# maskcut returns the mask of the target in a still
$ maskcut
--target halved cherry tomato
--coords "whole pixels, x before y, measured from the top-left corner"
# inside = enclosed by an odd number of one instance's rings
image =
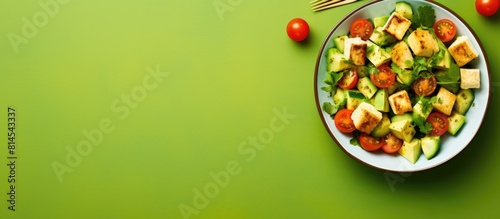
[[[404,141],[396,137],[391,133],[390,133],[384,137],[383,140],[384,143],[382,147],[382,150],[387,153],[394,153],[398,151],[402,146],[403,142]]]
[[[382,139],[371,136],[365,133],[361,133],[359,138],[362,148],[366,150],[367,151],[374,151],[379,149],[382,147],[384,143]]]
[[[336,113],[334,118],[334,122],[337,128],[340,132],[347,133],[353,132],[355,130],[355,126],[353,121],[351,118],[351,116],[353,112],[353,110],[345,109],[341,109]]]
[[[370,76],[371,81],[378,87],[381,88],[389,88],[393,83],[394,85],[396,76],[391,69],[386,63],[378,67],[379,72],[377,73],[371,73]]]
[[[366,19],[357,19],[351,24],[350,29],[350,36],[353,37],[359,37],[363,40],[367,40],[372,35],[374,28],[371,22]]]
[[[439,112],[432,112],[428,117],[426,120],[428,122],[432,125],[432,130],[429,134],[433,136],[440,136],[444,134],[448,130],[449,122],[448,118],[443,114]]]
[[[419,96],[428,96],[432,94],[435,90],[437,86],[437,82],[435,76],[429,74],[425,76],[421,76],[414,81],[412,85],[412,87],[415,93]]]
[[[454,38],[456,34],[457,30],[456,26],[455,25],[451,20],[445,19],[441,19],[434,24],[433,28],[436,35],[442,42],[448,42]]]
[[[339,87],[346,90],[351,89],[355,87],[358,81],[359,77],[357,72],[354,68],[347,72],[344,72],[342,77],[341,78],[337,83]]]

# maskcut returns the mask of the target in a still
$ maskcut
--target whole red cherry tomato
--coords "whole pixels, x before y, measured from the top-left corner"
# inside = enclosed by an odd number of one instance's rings
[[[287,26],[287,33],[289,37],[293,40],[298,42],[303,40],[306,39],[309,34],[310,29],[308,23],[304,20],[300,18],[295,18],[290,21],[289,22]]]
[[[478,13],[484,16],[491,16],[493,15],[499,10],[500,6],[500,0],[476,0],[475,5],[476,9]]]

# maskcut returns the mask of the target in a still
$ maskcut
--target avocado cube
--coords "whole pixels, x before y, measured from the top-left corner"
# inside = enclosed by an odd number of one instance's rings
[[[452,62],[452,58],[448,50],[444,44],[442,42],[438,41],[439,49],[439,54],[440,52],[443,56],[439,63],[429,66],[438,69],[445,70],[450,68]]]
[[[414,128],[409,119],[405,119],[407,120],[396,121],[398,122],[392,122],[389,127],[389,130],[390,128],[392,134],[398,138],[404,140],[402,141],[410,142],[413,138],[413,137],[416,132]]]
[[[430,159],[435,156],[435,155],[439,149],[440,145],[440,136],[426,136],[422,138],[421,139],[421,147],[424,154],[427,159]]]
[[[411,113],[406,113],[399,115],[395,115],[390,118],[391,122],[396,122],[404,120],[409,120],[411,124],[412,123],[414,122],[414,118]]]
[[[327,71],[330,72],[338,72],[344,70],[349,69],[351,66],[345,58],[343,53],[342,53],[336,48],[330,48],[327,53]]]
[[[397,73],[397,81],[402,84],[407,85],[412,85],[413,81],[417,78],[416,77],[412,72],[412,71],[407,69],[403,69],[401,72]]]
[[[346,103],[347,98],[346,97],[346,91],[338,87],[335,93],[332,97],[334,105],[341,107],[343,107]]]
[[[382,114],[382,119],[375,127],[370,134],[371,135],[374,137],[383,137],[390,133],[390,131],[389,127],[391,123],[391,122],[387,114]]]
[[[403,142],[403,144],[398,153],[404,157],[409,161],[412,163],[416,163],[421,154],[421,141],[418,139],[414,139],[410,142]]]
[[[376,27],[374,31],[370,37],[369,40],[376,44],[380,46],[384,46],[392,44],[396,42],[397,40],[391,35],[385,32],[382,27]]]
[[[337,37],[333,40],[336,47],[340,52],[340,53],[344,53],[345,41],[345,40],[349,38],[347,35],[343,35],[338,37]]]
[[[364,77],[359,79],[357,85],[356,85],[358,89],[365,97],[369,99],[373,97],[377,91],[377,88],[373,83],[370,78],[366,77]]]
[[[365,101],[366,98],[365,97],[361,92],[354,90],[347,90],[347,99],[346,108],[352,110],[356,109],[361,103]]]
[[[433,107],[432,105],[428,105],[424,110],[424,107],[421,100],[419,100],[415,105],[413,108],[413,118],[421,117],[424,118],[425,121],[432,111]]]
[[[352,66],[356,71],[358,74],[359,78],[366,77],[367,75],[367,71],[366,66]]]
[[[451,116],[448,118],[449,122],[448,131],[451,135],[455,135],[461,128],[465,123],[466,121],[466,117],[456,112],[453,112]]]
[[[393,83],[389,88],[388,86],[387,91],[388,95],[390,95],[394,93],[399,88],[401,84],[396,79],[395,83]]]
[[[376,29],[380,27],[383,32],[383,27],[387,22],[389,18],[388,14],[383,16],[377,17],[373,19],[374,28]]]
[[[460,89],[456,95],[457,97],[455,103],[452,109],[462,115],[465,115],[472,105],[475,99],[474,92],[472,89]]]
[[[383,64],[391,60],[391,56],[386,50],[375,44],[369,41],[368,40],[367,45],[366,57],[374,66],[378,67]]]
[[[390,108],[388,98],[388,93],[387,89],[379,89],[375,94],[373,98],[372,97],[372,102],[375,107],[378,111],[385,112],[389,112]]]

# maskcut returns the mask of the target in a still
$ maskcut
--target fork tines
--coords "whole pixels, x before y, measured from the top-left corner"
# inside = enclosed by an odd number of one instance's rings
[[[310,2],[311,7],[313,11],[319,11],[335,7],[351,3],[358,1],[359,0],[314,0]]]

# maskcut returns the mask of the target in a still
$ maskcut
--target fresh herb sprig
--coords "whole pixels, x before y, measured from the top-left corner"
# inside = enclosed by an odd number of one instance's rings
[[[345,71],[341,71],[343,72],[331,72],[327,73],[325,79],[322,81],[328,86],[321,87],[322,90],[331,94],[333,94],[337,89],[337,84],[338,82],[342,77]],[[322,106],[322,109],[326,112],[331,115],[335,114],[339,110],[341,106],[337,103],[324,102]]]
[[[435,11],[431,6],[427,5],[426,6],[422,6],[418,7],[417,11],[418,12],[413,14],[413,16],[411,20],[412,24],[411,27],[414,29],[420,28],[425,29],[429,29],[433,27],[436,18]]]
[[[432,104],[439,101],[438,100],[436,96],[430,98],[423,96],[418,96],[420,97],[416,97],[416,102],[418,102],[419,103],[421,107],[421,111],[425,113],[432,111]],[[426,135],[432,131],[432,125],[428,122],[426,121],[424,117],[420,116],[415,116],[414,114],[414,124],[419,128],[420,132]]]
[[[414,118],[414,122],[417,127],[419,128],[420,132],[426,135],[431,132],[433,128],[431,124],[424,119],[424,118],[419,116],[419,117]]]
[[[337,86],[337,82],[342,78],[343,74],[343,72],[335,73],[337,72],[330,72],[326,73],[326,76],[323,82],[328,85],[321,88],[323,91],[331,93],[336,91]]]

